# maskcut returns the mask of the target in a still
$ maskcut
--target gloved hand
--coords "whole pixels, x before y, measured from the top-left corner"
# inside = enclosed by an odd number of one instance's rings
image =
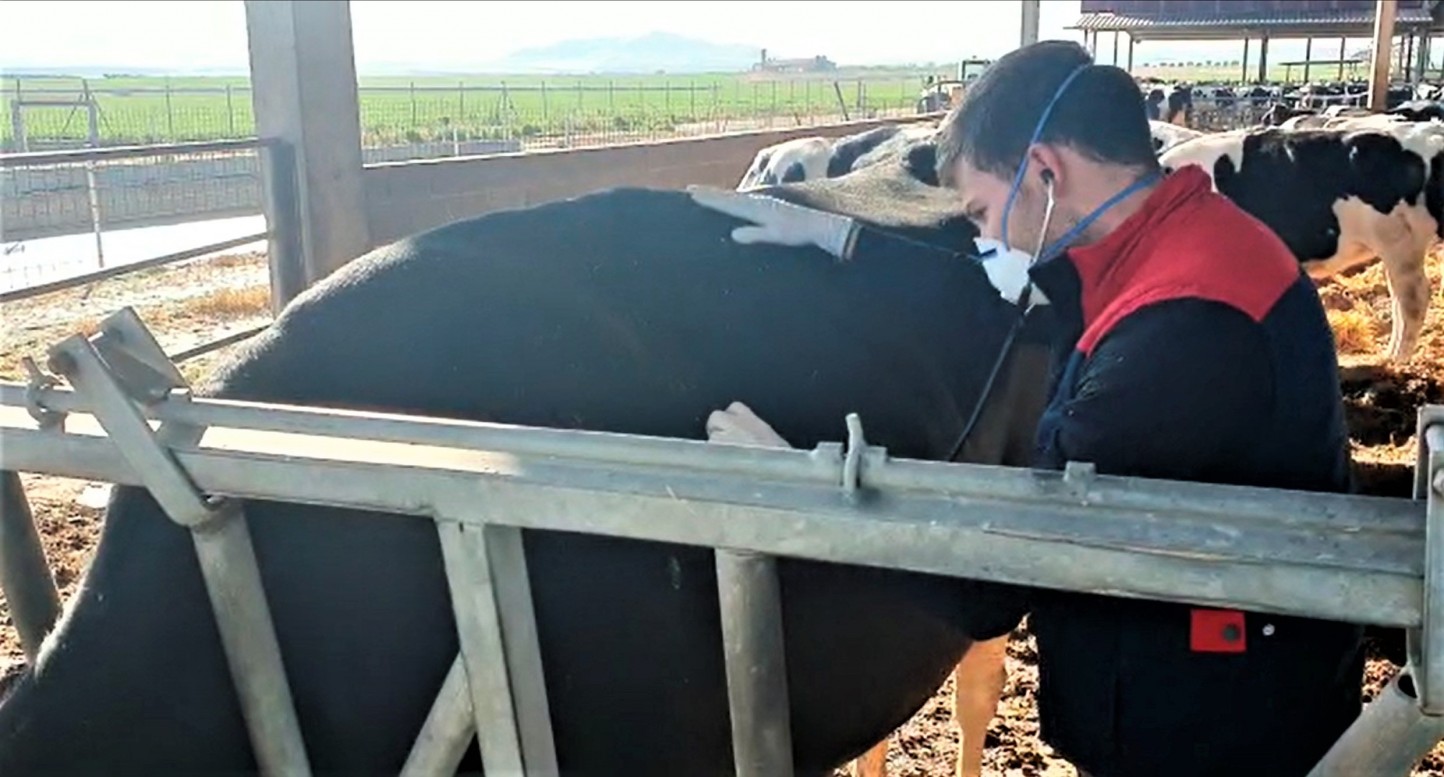
[[[858,223],[852,218],[800,206],[763,194],[732,191],[710,187],[688,186],[688,192],[697,204],[755,224],[733,229],[732,240],[744,244],[762,243],[793,246],[815,245],[838,259],[848,259]]]
[[[713,411],[705,422],[709,441],[740,445],[749,445],[786,448],[792,446],[742,402],[733,402],[724,410]]]

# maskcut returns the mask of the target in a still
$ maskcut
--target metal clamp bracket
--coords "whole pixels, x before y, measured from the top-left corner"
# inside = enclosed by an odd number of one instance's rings
[[[135,402],[152,403],[165,398],[175,389],[187,387],[183,377],[166,358],[159,345],[129,307],[103,320],[99,332],[89,339],[75,334],[50,349],[51,370],[66,377],[79,393],[88,399],[94,416],[170,518],[186,527],[199,527],[228,514],[219,504],[203,495],[153,431]]]
[[[50,368],[68,378],[123,457],[170,519],[189,529],[255,755],[263,774],[307,776],[310,771],[247,523],[239,502],[205,497],[162,439],[176,428],[154,431],[136,403],[151,404],[187,387],[185,380],[132,309],[126,308],[107,318],[93,337],[71,336],[50,350]],[[181,432],[194,432],[194,427],[181,427]]]

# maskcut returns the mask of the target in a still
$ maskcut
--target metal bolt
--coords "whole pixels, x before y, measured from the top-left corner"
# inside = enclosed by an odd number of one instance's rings
[[[1262,634],[1267,637],[1274,635],[1275,631],[1275,626],[1272,624],[1265,624],[1262,629]]]

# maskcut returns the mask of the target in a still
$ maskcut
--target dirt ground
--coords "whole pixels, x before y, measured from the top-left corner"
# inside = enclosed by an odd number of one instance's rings
[[[28,355],[43,363],[45,349],[71,333],[91,331],[104,316],[125,305],[133,306],[171,354],[237,330],[264,323],[268,319],[265,257],[249,253],[180,267],[158,269],[21,302],[0,304],[0,380],[24,380],[21,358]],[[1415,450],[1415,413],[1420,404],[1444,401],[1444,304],[1431,309],[1420,353],[1402,370],[1379,365],[1379,355],[1388,338],[1390,304],[1381,269],[1377,265],[1322,285],[1320,291],[1338,340],[1357,471],[1366,494],[1408,496]],[[1037,687],[1036,652],[1024,628],[1014,636],[1008,656],[1009,681],[988,734],[984,773],[1004,777],[1074,777],[1075,771],[1038,740],[1034,695]],[[103,484],[27,475],[22,478],[63,597],[69,597],[91,557],[98,538],[104,494]],[[951,722],[951,681],[907,724],[890,737],[889,774],[895,777],[941,777],[951,775],[959,738]],[[5,603],[0,598],[0,665],[21,661],[21,652]],[[1363,682],[1369,697],[1393,673],[1393,666],[1372,654]],[[193,381],[227,353],[225,349],[182,364],[183,372]],[[1444,777],[1444,748],[1439,748],[1414,773],[1419,777]],[[1430,258],[1430,276],[1437,290],[1440,284],[1441,255]]]

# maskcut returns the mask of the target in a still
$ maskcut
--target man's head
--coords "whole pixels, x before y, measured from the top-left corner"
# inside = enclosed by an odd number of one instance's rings
[[[937,166],[941,184],[958,189],[967,212],[987,238],[1003,239],[1013,247],[1031,251],[1038,243],[1046,200],[1046,183],[1051,180],[1057,207],[1045,240],[1051,242],[1104,201],[1135,180],[1158,169],[1141,92],[1131,77],[1119,68],[1093,65],[1087,50],[1072,42],[1045,41],[1013,51],[998,60],[970,86],[958,106],[945,121],[939,138]],[[1055,102],[1037,143],[1029,145],[1037,124],[1067,78],[1083,67]],[[1026,160],[1027,166],[1007,219],[1008,235],[1002,235],[1004,210],[1018,169]]]

